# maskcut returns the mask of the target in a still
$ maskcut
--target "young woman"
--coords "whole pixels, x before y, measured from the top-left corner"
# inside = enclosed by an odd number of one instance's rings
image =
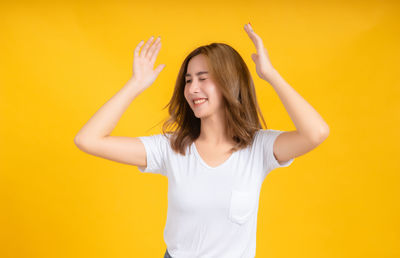
[[[256,232],[259,197],[262,183],[269,172],[278,167],[288,167],[294,159],[308,152],[325,140],[329,132],[329,128],[322,118],[279,74],[272,65],[260,38],[247,23],[244,29],[256,47],[257,53],[251,56],[255,63],[258,76],[269,83],[277,93],[296,127],[296,131],[284,131],[268,129],[262,129],[258,114],[266,125],[258,105],[253,80],[245,63],[239,54],[227,44],[215,43],[197,48],[187,56],[180,68],[173,95],[168,105],[170,117],[163,126],[163,133],[139,137],[128,137],[110,136],[119,119],[132,101],[143,91],[152,84],[165,65],[160,65],[153,71],[153,67],[161,45],[160,36],[152,44],[152,36],[138,53],[143,41],[138,44],[134,53],[133,76],[121,90],[100,108],[75,136],[75,143],[80,149],[90,154],[111,160],[137,166],[141,172],[158,173],[168,178],[168,210],[164,236],[167,247],[164,257],[183,258],[206,257],[231,258],[254,258],[256,251]],[[169,126],[175,126],[175,130],[165,132]]]

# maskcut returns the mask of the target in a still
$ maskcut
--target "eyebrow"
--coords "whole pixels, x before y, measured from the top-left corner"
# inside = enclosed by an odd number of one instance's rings
[[[202,74],[208,74],[208,72],[206,71],[201,71],[195,74],[198,76]],[[188,73],[184,76],[187,77],[192,75]]]

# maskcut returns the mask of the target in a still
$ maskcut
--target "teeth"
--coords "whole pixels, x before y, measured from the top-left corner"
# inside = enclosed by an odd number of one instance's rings
[[[193,102],[196,104],[202,103],[206,101],[206,99],[200,99],[202,100],[197,100]]]

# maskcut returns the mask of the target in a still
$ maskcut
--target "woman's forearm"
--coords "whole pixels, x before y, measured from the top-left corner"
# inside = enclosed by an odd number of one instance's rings
[[[284,80],[276,70],[269,76],[267,81],[272,85],[282,102],[297,129],[297,131],[313,141],[318,141],[325,137],[329,134],[329,127],[327,124],[315,109],[298,93]]]
[[[105,103],[90,119],[80,130],[75,137],[75,142],[81,142],[99,139],[110,135],[120,119],[122,115],[128,107],[133,100],[144,90],[136,81],[131,78],[125,85],[121,90],[120,90]]]

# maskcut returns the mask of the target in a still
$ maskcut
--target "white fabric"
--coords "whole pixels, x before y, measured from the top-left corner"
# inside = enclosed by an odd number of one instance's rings
[[[169,253],[174,258],[254,258],[256,253],[256,236],[259,195],[263,181],[268,173],[272,170],[279,167],[287,167],[293,162],[294,158],[282,164],[278,163],[273,153],[273,144],[277,136],[284,131],[268,129],[260,129],[255,135],[253,144],[247,148],[235,152],[223,163],[216,167],[211,167],[206,164],[197,151],[194,143],[189,146],[186,156],[175,153],[170,147],[168,138],[160,134],[140,137],[145,147],[147,155],[147,168],[137,166],[141,172],[145,172],[161,174],[168,178],[168,208],[166,224],[164,231],[164,238]]]

